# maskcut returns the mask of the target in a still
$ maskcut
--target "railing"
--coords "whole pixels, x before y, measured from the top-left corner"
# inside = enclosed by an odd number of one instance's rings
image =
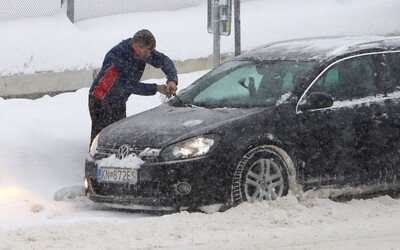
[[[42,17],[52,16],[60,10],[61,6],[61,0],[4,0],[0,0],[0,21],[23,18]]]
[[[96,17],[137,12],[168,10],[182,9],[200,4],[204,0],[98,0],[94,1],[86,0],[0,0],[0,21],[23,18],[42,17],[52,16],[59,12],[63,2],[68,3],[67,12],[68,16],[72,22]]]

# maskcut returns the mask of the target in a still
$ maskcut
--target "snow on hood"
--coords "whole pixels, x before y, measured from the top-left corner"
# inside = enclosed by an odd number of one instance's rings
[[[187,138],[203,134],[212,132],[212,130],[220,126],[248,116],[261,110],[257,108],[253,109],[240,109],[228,108],[208,109],[200,107],[174,107],[168,104],[163,104],[153,109],[124,119],[108,127],[102,131],[99,141],[100,144],[117,145],[128,144],[142,147],[159,148],[174,142]]]

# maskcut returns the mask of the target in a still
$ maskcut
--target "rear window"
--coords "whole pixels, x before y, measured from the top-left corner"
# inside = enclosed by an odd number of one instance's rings
[[[368,96],[372,96],[377,93],[376,80],[374,68],[373,56],[369,55],[351,58],[341,61],[331,67],[321,75],[317,81],[311,88],[308,93],[317,92],[323,92],[330,95],[336,100],[348,100],[360,98]]]
[[[388,83],[390,84],[390,88],[391,92],[395,90],[399,90],[400,84],[400,52],[397,52],[393,53],[386,53],[384,54],[385,60],[386,65],[389,72],[389,76],[390,78]]]

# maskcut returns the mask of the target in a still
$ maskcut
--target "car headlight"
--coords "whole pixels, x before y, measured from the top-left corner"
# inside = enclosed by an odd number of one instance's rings
[[[164,160],[174,160],[194,158],[199,157],[211,152],[215,148],[218,143],[220,136],[213,134],[208,134],[200,136],[194,137],[171,145],[163,149],[160,154]]]
[[[89,153],[91,157],[92,155],[92,158],[95,154],[97,149],[98,143],[99,133],[94,139],[90,147],[90,151]]]

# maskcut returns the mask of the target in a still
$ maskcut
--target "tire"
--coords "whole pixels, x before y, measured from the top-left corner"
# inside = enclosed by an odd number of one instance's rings
[[[272,145],[265,145],[263,146],[256,147],[246,153],[240,160],[233,177],[231,192],[232,205],[237,205],[244,202],[249,202],[251,203],[266,200],[274,200],[279,197],[287,195],[289,191],[289,168],[294,166],[289,156],[281,149]]]

